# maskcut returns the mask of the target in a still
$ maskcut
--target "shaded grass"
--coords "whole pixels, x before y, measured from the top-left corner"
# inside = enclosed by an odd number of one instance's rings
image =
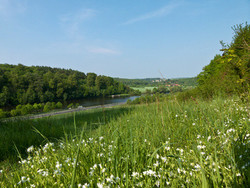
[[[57,142],[57,140],[65,137],[65,133],[75,135],[75,133],[84,128],[85,131],[92,131],[102,125],[109,122],[112,119],[122,115],[129,112],[132,108],[118,107],[113,108],[97,109],[92,110],[84,111],[76,113],[72,113],[31,120],[21,120],[15,121],[1,122],[0,127],[0,161],[7,160],[13,161],[17,160],[17,154],[14,143],[22,155],[26,155],[26,149],[31,145],[35,146],[44,145],[46,142],[42,136],[35,131],[36,129],[42,134],[51,142]],[[77,130],[75,130],[74,121],[74,117],[77,122]]]

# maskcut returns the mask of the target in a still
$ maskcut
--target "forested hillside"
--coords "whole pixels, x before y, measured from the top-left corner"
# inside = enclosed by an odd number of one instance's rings
[[[75,99],[80,99],[84,97],[88,97],[101,96],[113,94],[124,93],[128,93],[130,89],[123,84],[123,83],[115,81],[113,78],[105,76],[99,75],[99,76],[94,73],[89,73],[85,74],[79,71],[56,68],[36,66],[29,67],[21,64],[17,65],[0,64],[0,107],[7,106],[15,106],[19,104],[36,103],[40,103],[56,101],[63,101]]]
[[[206,98],[210,98],[218,94],[221,95],[229,95],[238,94],[242,96],[242,98],[246,99],[249,92],[250,72],[250,25],[246,23],[245,25],[241,24],[233,27],[234,35],[231,44],[226,44],[221,41],[223,55],[215,55],[214,59],[208,65],[204,67],[202,72],[197,76],[198,86],[193,90],[188,91],[179,95],[182,97],[188,98],[191,96],[196,96]]]
[[[223,44],[222,55],[216,55],[210,64],[203,68],[203,70],[198,76],[198,82],[201,89],[205,91],[209,91],[211,95],[219,91],[225,93],[231,94],[235,92],[241,93],[247,91],[249,86],[250,72],[249,73],[250,65],[250,25],[245,24],[247,26],[240,25],[233,27],[235,34],[231,43],[231,44],[227,45]]]

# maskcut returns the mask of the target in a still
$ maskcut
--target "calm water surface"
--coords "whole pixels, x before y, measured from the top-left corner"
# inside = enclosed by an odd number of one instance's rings
[[[86,98],[86,99],[70,101],[70,103],[79,103],[79,105],[84,107],[93,106],[103,105],[107,104],[120,103],[126,103],[128,99],[133,100],[136,98],[141,97],[139,96],[129,96],[127,97],[117,97],[113,98],[109,97],[93,98]]]

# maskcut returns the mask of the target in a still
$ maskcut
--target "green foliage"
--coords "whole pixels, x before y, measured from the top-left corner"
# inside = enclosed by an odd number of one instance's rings
[[[133,100],[134,101],[129,100],[128,99],[127,104],[148,104],[158,102],[162,102],[168,100],[170,97],[171,99],[171,96],[160,93],[155,93],[157,94],[144,95],[140,97]]]
[[[233,29],[235,33],[232,43],[228,45],[223,44],[223,55],[216,55],[213,60],[211,60],[210,64],[204,67],[202,72],[197,76],[199,85],[198,86],[201,95],[205,98],[210,98],[218,93],[222,94],[231,95],[236,93],[239,94],[248,92],[250,77],[250,25],[246,24],[245,26],[241,25],[236,25]]]
[[[34,112],[38,112],[42,110],[43,108],[43,103],[39,103],[37,104],[36,102],[34,105],[33,103],[33,108]]]
[[[64,101],[77,99],[81,99],[85,97],[92,97],[115,94],[125,93],[129,93],[130,89],[123,84],[116,81],[113,78],[105,76],[98,76],[94,73],[88,73],[87,76],[83,73],[78,71],[55,68],[35,66],[28,67],[20,64],[18,65],[0,64],[0,107],[5,107],[7,106],[12,107],[21,104],[21,105],[39,103],[43,103],[57,101]],[[23,113],[24,115],[26,113],[24,108]],[[38,109],[36,106],[35,108],[37,111]]]
[[[157,87],[165,85],[165,86],[168,85],[173,86],[176,84],[180,85],[184,87],[194,87],[197,85],[197,81],[195,77],[193,78],[181,78],[171,79],[155,78],[137,79],[129,79],[119,78],[115,78],[115,80],[121,82],[130,87],[138,88],[151,87]]]
[[[51,102],[47,102],[44,107],[43,112],[48,112],[52,110],[53,108],[52,107],[52,103]]]
[[[75,104],[71,103],[66,107],[69,109],[73,108],[75,106],[73,105]]]
[[[5,118],[6,117],[6,113],[1,109],[0,110],[0,118]]]
[[[95,85],[97,75],[94,73],[88,73],[87,76],[87,86],[90,87],[94,87]]]
[[[14,116],[12,117],[20,115],[17,110],[13,109],[10,111],[11,116]]]
[[[56,104],[56,108],[59,109],[61,109],[63,106],[61,102],[57,102]]]

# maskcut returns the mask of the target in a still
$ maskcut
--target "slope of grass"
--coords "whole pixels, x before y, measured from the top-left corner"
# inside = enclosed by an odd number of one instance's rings
[[[132,108],[117,107],[111,108],[96,109],[85,111],[79,112],[74,115],[74,113],[70,113],[38,119],[30,120],[17,120],[2,122],[0,122],[0,161],[7,160],[13,161],[17,160],[17,154],[15,145],[19,151],[22,155],[26,155],[26,149],[31,145],[35,146],[44,145],[47,141],[40,134],[44,135],[50,142],[57,142],[57,140],[65,137],[65,133],[70,134],[75,134],[74,117],[78,124],[77,131],[83,128],[90,131],[97,128],[101,125],[108,122],[112,119],[125,113]],[[36,132],[37,129],[40,133]]]
[[[104,124],[91,131],[79,130],[84,126],[76,117],[75,126],[78,134],[66,134],[64,139],[57,144],[49,143],[40,147],[28,147],[29,158],[20,160],[20,167],[10,173],[5,169],[1,169],[0,180],[0,187],[70,187],[122,187],[247,187],[249,183],[249,114],[247,106],[236,99],[223,100],[218,98],[212,101],[190,101],[186,103],[179,103],[175,100],[171,100],[160,103],[138,106],[133,110],[110,119]]]

